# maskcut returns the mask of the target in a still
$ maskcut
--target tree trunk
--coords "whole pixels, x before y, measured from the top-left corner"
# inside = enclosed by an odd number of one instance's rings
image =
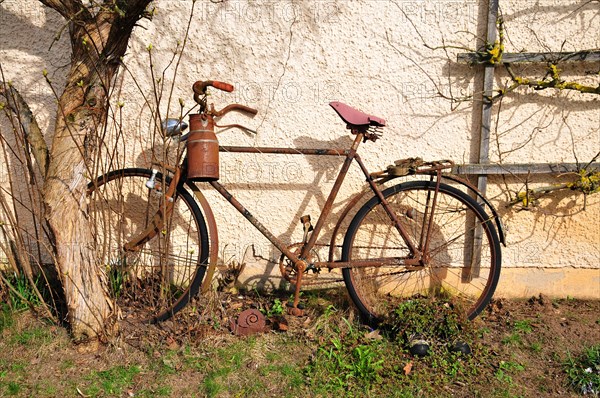
[[[95,22],[76,32],[72,32],[73,50],[72,66],[67,78],[67,84],[58,104],[58,113],[44,192],[47,219],[53,233],[55,248],[55,259],[65,294],[68,309],[67,320],[71,327],[74,338],[81,339],[102,335],[108,332],[106,326],[111,312],[112,304],[105,288],[105,277],[101,266],[96,260],[92,228],[87,217],[87,207],[86,188],[96,151],[95,144],[96,138],[105,120],[106,105],[108,100],[107,94],[113,74],[100,58],[105,32],[111,26]],[[80,49],[77,44],[79,39],[95,48]]]
[[[87,111],[79,107],[65,114],[67,119],[74,119],[71,123],[62,118],[57,119],[55,136],[53,140],[48,171],[44,193],[47,220],[52,230],[55,247],[55,259],[66,298],[68,311],[67,320],[71,327],[73,336],[77,339],[93,337],[107,332],[105,325],[111,311],[111,302],[105,290],[103,271],[95,258],[95,247],[90,223],[87,217],[86,186],[89,179],[89,159],[93,159],[95,149],[86,143],[91,141],[97,127],[92,124],[96,116],[86,115]],[[78,96],[67,90],[62,96],[58,106],[64,109]],[[70,76],[69,86],[74,80]]]
[[[44,189],[44,200],[46,208],[46,218],[53,234],[56,266],[64,289],[68,313],[67,317],[74,339],[83,339],[104,336],[111,333],[110,321],[114,305],[107,292],[107,282],[103,263],[99,264],[87,210],[86,186],[92,175],[93,166],[98,147],[98,140],[105,124],[109,105],[109,94],[135,23],[143,17],[146,6],[151,0],[107,1],[93,16],[92,7],[86,8],[77,0],[39,0],[60,13],[69,21],[72,50],[71,68],[67,77],[67,84],[59,100],[57,117]]]

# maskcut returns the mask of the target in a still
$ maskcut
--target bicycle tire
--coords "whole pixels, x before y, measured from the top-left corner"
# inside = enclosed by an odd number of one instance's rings
[[[431,260],[424,266],[411,267],[403,265],[385,267],[343,268],[343,275],[346,286],[351,298],[366,323],[375,324],[380,322],[404,301],[419,298],[442,296],[449,299],[472,321],[489,303],[499,280],[501,261],[500,243],[494,224],[479,204],[467,194],[442,182],[439,189],[431,232],[430,249]],[[374,196],[360,208],[349,226],[344,239],[342,251],[342,261],[381,258],[391,259],[409,256],[410,251],[383,207],[379,198]],[[429,181],[409,181],[385,189],[382,193],[399,220],[420,250],[425,205],[431,202],[437,183]],[[477,226],[482,227],[481,242],[481,255],[477,257],[473,239]]]
[[[136,246],[134,250],[125,250],[123,245],[134,237],[142,236],[149,222],[166,203],[164,192],[172,180],[168,175],[164,182],[162,173],[157,173],[155,177],[156,187],[150,190],[145,184],[152,176],[152,170],[137,168],[129,168],[110,172],[97,178],[88,184],[89,210],[90,219],[95,225],[95,236],[100,263],[106,267],[110,293],[120,309],[122,318],[154,323],[166,320],[182,309],[198,293],[205,275],[209,256],[209,242],[207,228],[202,212],[183,182],[176,189],[171,216],[162,221],[162,228],[149,240]]]

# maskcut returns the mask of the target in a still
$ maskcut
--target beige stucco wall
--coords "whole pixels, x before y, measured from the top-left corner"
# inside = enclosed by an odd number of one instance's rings
[[[240,116],[230,116],[224,122],[241,122],[259,131],[254,137],[232,129],[219,135],[222,144],[239,145],[309,147],[347,146],[351,137],[327,103],[336,99],[385,118],[389,125],[380,141],[363,145],[360,153],[373,171],[404,157],[421,156],[427,159],[450,158],[460,163],[477,159],[479,104],[469,97],[481,91],[481,69],[455,63],[456,54],[477,46],[477,38],[484,34],[485,1],[396,0],[332,1],[196,1],[183,57],[172,62],[173,52],[184,40],[192,1],[157,1],[154,22],[143,21],[133,36],[114,102],[121,101],[128,146],[120,151],[120,166],[147,166],[152,142],[152,79],[165,89],[159,112],[178,113],[178,98],[184,98],[186,112],[191,106],[190,86],[195,80],[216,79],[233,83],[237,90],[231,94],[214,93],[217,106],[236,101],[260,109],[253,121]],[[523,211],[506,207],[508,192],[523,189],[526,176],[490,179],[489,196],[501,213],[509,233],[498,294],[524,296],[540,293],[600,298],[600,195],[584,197],[578,194],[562,193],[541,201],[539,207]],[[600,95],[519,89],[495,107],[491,149],[492,162],[588,162],[600,149]],[[222,155],[221,179],[274,234],[295,243],[301,239],[300,215],[318,216],[341,160],[284,156]],[[69,60],[69,45],[64,34],[54,43],[54,36],[64,24],[60,17],[32,0],[5,0],[0,6],[0,60],[5,80],[11,80],[31,105],[43,128],[50,132],[56,110],[53,97],[41,75],[46,68],[59,89]],[[501,1],[507,32],[506,51],[568,51],[600,48],[600,12],[596,4],[573,0]],[[256,231],[215,194],[208,194],[220,225],[221,259],[247,262],[247,272],[262,274],[275,268],[263,259],[276,259],[280,254]],[[598,63],[565,67],[565,78],[598,85]],[[355,169],[343,190],[336,211],[363,183]],[[544,76],[543,68],[529,65],[519,69],[524,76]],[[555,183],[554,175],[531,178],[531,187]],[[4,158],[0,164],[0,183],[6,184],[8,167]],[[438,92],[464,101],[452,102],[438,96]],[[507,79],[499,70],[496,81],[501,86]],[[5,121],[0,121],[3,135],[11,133]],[[149,44],[155,73],[150,74]]]

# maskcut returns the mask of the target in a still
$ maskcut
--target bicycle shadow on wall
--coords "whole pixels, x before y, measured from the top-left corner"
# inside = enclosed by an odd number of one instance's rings
[[[394,202],[392,206],[388,202],[380,203],[378,197],[369,200],[368,205],[362,208],[348,230],[349,235],[344,244],[342,260],[359,263],[347,264],[353,267],[352,272],[370,274],[361,279],[367,281],[382,278],[383,283],[375,282],[374,286],[382,286],[387,292],[391,288],[395,296],[408,297],[419,294],[427,296],[434,292],[441,292],[444,285],[451,285],[446,291],[463,291],[462,287],[448,277],[450,269],[454,267],[454,275],[466,269],[472,261],[464,253],[466,244],[464,229],[471,230],[465,222],[465,216],[472,215],[483,222],[488,240],[494,244],[490,252],[490,261],[494,274],[493,286],[488,284],[478,292],[487,292],[484,300],[489,300],[489,292],[493,291],[498,275],[499,257],[493,257],[499,246],[498,239],[489,222],[488,217],[476,203],[463,192],[449,186],[431,183],[434,177],[431,172],[437,170],[438,176],[441,168],[425,168],[420,175],[427,176],[428,181],[415,181],[381,191],[372,187],[381,196],[393,198]],[[142,180],[133,185],[145,193],[149,189],[152,194],[154,190],[153,178],[147,179],[153,173],[149,170],[138,169],[133,171],[123,171],[111,174],[116,181],[128,180],[135,175]],[[325,155],[339,158],[340,153],[346,153],[345,166],[350,166],[352,152],[341,148],[333,150],[279,148],[264,150],[271,153],[312,153],[316,155]],[[230,200],[265,236],[272,235],[255,221],[251,214],[246,214],[246,210],[234,200]],[[312,185],[323,183],[324,170],[321,162],[311,164],[317,176]],[[412,224],[414,239],[409,236],[399,223]],[[379,287],[374,291],[370,289],[374,302],[380,302],[383,297],[379,292]],[[306,261],[311,263],[311,270],[314,266],[327,268],[328,264],[314,262],[308,255]],[[291,246],[288,250],[277,244],[279,248],[289,256],[294,257],[290,252],[296,250],[298,246]],[[231,195],[218,184],[212,184],[229,200]],[[110,224],[119,226],[127,224],[120,219],[110,220]],[[330,200],[325,207],[328,214],[333,201],[333,195],[329,194]],[[384,180],[395,174],[376,173]],[[354,292],[350,279],[346,279],[350,293]],[[141,238],[147,243],[148,233],[143,232]],[[363,134],[360,133],[354,141],[357,146]],[[398,236],[388,245],[394,230]],[[131,210],[139,212],[142,202]],[[232,152],[245,151],[239,148],[231,147]],[[353,199],[348,205],[356,205],[359,201]],[[339,177],[340,185],[347,167],[343,167],[344,174]],[[356,254],[366,250],[365,258]],[[366,215],[375,215],[375,218],[365,220]],[[477,307],[471,307],[472,314],[476,315]],[[293,274],[294,268],[287,272],[287,264],[284,273]],[[308,210],[308,205],[301,205],[301,210]],[[358,282],[361,291],[366,283]],[[187,191],[182,191],[180,196],[183,200]],[[260,152],[260,148],[254,148],[253,153]],[[120,193],[120,197],[127,198],[127,194]],[[399,251],[403,244],[407,250]],[[361,308],[364,315],[368,309]],[[316,194],[307,191],[307,196]],[[344,276],[347,277],[349,271],[344,271]],[[321,145],[323,141],[312,141]],[[484,282],[490,279],[483,276]],[[280,239],[272,237],[273,242]],[[358,199],[365,197],[359,194]],[[356,238],[358,230],[360,238]],[[212,117],[208,112],[206,117]],[[335,186],[335,193],[339,187]],[[271,216],[278,216],[272,212]],[[440,263],[431,263],[436,260]],[[347,215],[345,210],[341,213]],[[303,142],[308,141],[303,137]]]

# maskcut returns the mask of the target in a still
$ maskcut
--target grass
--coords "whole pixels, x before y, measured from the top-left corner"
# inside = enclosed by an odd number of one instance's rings
[[[125,366],[121,365],[116,366],[102,371],[92,371],[85,379],[90,382],[90,385],[84,389],[85,395],[98,396],[121,396],[125,389],[132,385],[134,377],[140,373],[140,367],[136,365]]]
[[[263,309],[260,311],[268,317],[274,317],[283,315],[285,310],[284,311],[284,306],[280,299],[276,298],[273,302],[268,308],[269,309]]]
[[[533,328],[530,320],[516,320],[514,323],[514,328],[516,332],[523,334],[528,334],[532,332]]]
[[[1,304],[0,305],[0,334],[5,328],[9,328],[12,326],[14,322],[13,318],[13,314],[10,308],[7,304],[3,303]]]
[[[332,330],[332,334],[318,349],[312,360],[303,370],[311,387],[317,394],[324,393],[342,393],[346,391],[368,391],[381,380],[381,375],[384,368],[384,345],[377,340],[366,338],[365,330],[358,325],[354,325],[343,317],[341,322]]]
[[[452,350],[453,343],[459,341],[473,347],[477,346],[476,330],[460,316],[457,308],[447,301],[433,301],[417,299],[405,302],[399,305],[390,318],[380,325],[382,335],[348,321],[337,322],[338,328],[330,330],[332,337],[321,345],[306,370],[311,389],[318,396],[331,396],[353,394],[360,396],[393,396],[404,397],[436,395],[436,391],[443,386],[459,383],[468,383],[477,375],[480,364],[477,358]],[[428,342],[431,350],[422,358],[409,355],[410,341],[416,336]]]
[[[48,342],[52,339],[52,335],[45,326],[39,326],[33,328],[24,330],[12,336],[13,337],[9,340],[12,344],[25,346],[32,344],[43,344]]]
[[[221,391],[227,391],[230,387],[243,393],[244,387],[240,381],[244,379],[243,375],[240,371],[244,363],[250,360],[249,352],[257,341],[252,337],[240,341],[226,347],[218,349],[214,354],[213,357],[222,359],[219,361],[204,362],[204,366],[209,370],[204,380],[203,385],[203,392],[209,397],[216,397]]]
[[[520,372],[525,370],[524,366],[516,362],[512,361],[501,361],[495,373],[495,376],[498,381],[509,386],[513,386],[513,379],[511,375],[515,374],[516,372]]]
[[[502,339],[502,343],[506,345],[513,346],[521,346],[524,344],[523,340],[524,336],[533,333],[533,328],[530,320],[515,320],[512,327],[513,331],[510,335],[506,336]]]

